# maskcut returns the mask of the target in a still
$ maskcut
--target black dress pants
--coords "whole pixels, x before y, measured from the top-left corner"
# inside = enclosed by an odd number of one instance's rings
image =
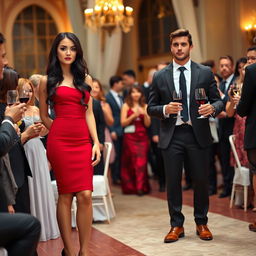
[[[4,213],[0,213],[0,247],[4,247],[8,252],[8,256],[30,256],[35,255],[36,251],[37,244],[39,239],[41,228],[40,222],[34,217],[30,215],[17,213],[15,214]]]
[[[201,148],[195,138],[192,127],[192,126],[186,125],[176,126],[172,139],[167,149],[162,150],[164,161],[166,176],[167,192],[168,206],[171,219],[170,223],[172,227],[183,226],[184,220],[184,216],[181,211],[182,207],[182,189],[181,184],[184,161],[188,161],[189,168],[194,190],[194,217],[197,225],[206,225],[208,220],[207,215],[209,206],[208,187],[208,179],[209,155],[208,148]]]

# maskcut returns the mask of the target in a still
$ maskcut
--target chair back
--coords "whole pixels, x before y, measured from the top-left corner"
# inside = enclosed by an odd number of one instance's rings
[[[250,173],[249,169],[243,166],[242,167],[239,159],[238,156],[234,143],[235,139],[235,135],[230,135],[229,137],[229,141],[231,146],[232,152],[233,152],[237,167],[233,168],[235,169],[234,179],[233,177],[233,183],[235,184],[239,184],[245,186],[249,186],[250,184]]]
[[[232,152],[233,152],[237,167],[240,168],[241,168],[241,164],[239,159],[237,153],[234,143],[235,139],[235,135],[230,135],[229,137],[229,141],[231,146]]]
[[[108,174],[109,164],[111,151],[112,149],[112,144],[109,142],[105,142],[104,144],[105,150],[104,155],[105,157],[104,161],[105,159],[104,166],[104,177],[107,178]]]

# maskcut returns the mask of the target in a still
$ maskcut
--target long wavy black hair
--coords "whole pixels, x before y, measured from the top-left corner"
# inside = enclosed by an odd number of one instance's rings
[[[63,39],[67,38],[73,42],[76,49],[76,57],[75,61],[71,65],[71,72],[73,76],[73,83],[75,87],[82,93],[81,104],[87,106],[84,101],[85,97],[84,89],[90,92],[91,88],[88,84],[85,83],[85,79],[88,74],[88,70],[87,65],[83,57],[83,51],[79,40],[76,35],[70,32],[62,32],[57,35],[53,42],[49,55],[48,63],[46,72],[47,74],[47,93],[48,95],[47,100],[47,104],[50,104],[51,107],[53,107],[53,96],[55,95],[57,86],[64,80],[62,69],[59,60],[57,56],[57,49],[60,43]]]

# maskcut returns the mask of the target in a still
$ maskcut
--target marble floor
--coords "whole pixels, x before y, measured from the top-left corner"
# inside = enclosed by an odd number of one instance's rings
[[[179,254],[192,256],[217,255],[247,255],[245,256],[255,255],[256,251],[256,233],[248,231],[248,222],[252,221],[256,217],[256,213],[249,211],[245,213],[240,209],[229,209],[228,205],[229,199],[220,199],[216,196],[211,197],[211,205],[209,215],[209,226],[214,236],[213,241],[203,241],[198,238],[195,233],[195,225],[193,219],[192,196],[192,191],[188,191],[184,192],[183,199],[184,203],[183,210],[186,220],[184,225],[185,231],[185,237],[180,239],[178,242],[170,244],[163,244],[163,238],[169,230],[169,221],[166,197],[165,193],[159,193],[156,188],[156,184],[153,181],[153,190],[150,195],[139,197],[135,195],[122,195],[118,187],[114,187],[112,190],[114,194],[114,201],[117,213],[117,217],[112,220],[110,224],[104,223],[97,223],[93,225],[92,239],[90,246],[91,256],[137,256],[141,255],[154,256],[163,256]],[[59,256],[62,248],[61,238],[38,244],[38,251],[39,256]],[[72,232],[75,246],[79,247],[76,230]]]

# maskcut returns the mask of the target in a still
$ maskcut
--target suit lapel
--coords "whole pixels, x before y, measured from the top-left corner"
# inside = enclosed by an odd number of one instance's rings
[[[173,75],[173,65],[171,62],[166,69],[165,71],[165,75],[166,81],[168,85],[169,90],[172,97],[172,94],[175,89]]]
[[[120,109],[120,108],[113,95],[111,92],[109,92],[110,96],[112,99],[112,100],[118,109]]]
[[[192,61],[191,62],[191,80],[190,97],[190,104],[195,98],[195,89],[198,81],[199,73],[199,69],[196,64]]]

